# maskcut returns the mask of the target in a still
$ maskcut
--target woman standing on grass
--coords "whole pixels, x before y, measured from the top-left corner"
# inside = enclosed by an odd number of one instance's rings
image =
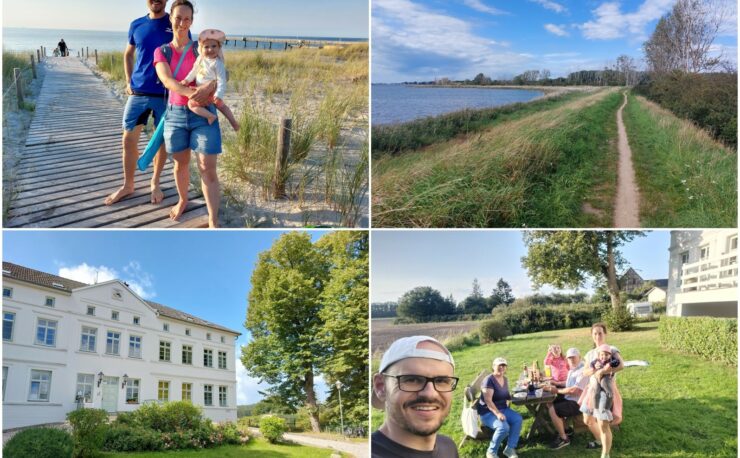
[[[602,458],[609,458],[612,445],[612,434],[610,426],[619,424],[622,420],[622,398],[614,378],[613,383],[613,404],[610,412],[602,412],[593,409],[591,391],[590,389],[584,390],[579,401],[581,408],[584,413],[584,422],[589,428],[597,442],[589,442],[587,448],[602,448]],[[613,357],[619,360],[618,367],[605,367],[595,371],[590,366],[592,361],[598,358],[598,348],[606,343],[607,328],[604,323],[599,322],[592,325],[591,332],[594,348],[587,353],[584,358],[585,368],[582,375],[599,378],[604,375],[616,373],[624,368],[624,362],[621,355],[616,347],[610,346]]]
[[[212,124],[188,109],[189,98],[196,92],[194,86],[186,86],[179,83],[191,72],[197,58],[191,48],[195,45],[189,38],[189,30],[192,23],[194,12],[194,5],[189,0],[175,0],[171,6],[170,17],[173,33],[173,39],[169,46],[171,51],[169,60],[161,48],[157,49],[154,54],[154,62],[158,77],[170,92],[164,132],[166,151],[171,154],[175,163],[174,172],[179,201],[170,211],[170,219],[177,220],[185,210],[188,202],[189,174],[189,164],[192,150],[197,152],[198,168],[200,172],[202,190],[206,201],[209,217],[209,227],[218,227],[218,214],[220,202],[220,190],[217,172],[217,157],[222,151],[220,127],[217,120]],[[176,76],[172,74],[182,56],[182,62]],[[215,114],[216,108],[212,104],[206,108]]]
[[[481,422],[494,431],[490,444],[486,453],[486,458],[493,458],[498,457],[498,450],[504,438],[508,438],[506,447],[503,452],[506,457],[513,458],[519,457],[516,451],[522,425],[522,418],[520,414],[509,407],[511,396],[508,386],[508,381],[505,375],[507,368],[507,361],[503,358],[496,358],[493,362],[493,373],[482,382],[480,398],[477,407]]]

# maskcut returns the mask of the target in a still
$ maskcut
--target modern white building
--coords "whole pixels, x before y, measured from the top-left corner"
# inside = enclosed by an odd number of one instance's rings
[[[65,421],[66,413],[80,407],[101,408],[113,413],[133,410],[144,403],[189,400],[203,408],[205,416],[215,421],[236,420],[235,340],[240,333],[160,304],[142,299],[123,282],[116,280],[89,285],[3,261],[3,430],[25,426]]]
[[[667,316],[696,316],[737,317],[738,297],[737,281],[738,277],[737,251],[738,232],[735,228],[689,231],[671,231],[671,238],[669,268],[669,278],[667,294]]]

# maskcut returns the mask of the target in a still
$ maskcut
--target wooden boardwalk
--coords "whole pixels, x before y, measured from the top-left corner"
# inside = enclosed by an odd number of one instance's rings
[[[45,61],[46,73],[36,104],[35,112],[15,175],[16,195],[11,203],[6,228],[35,227],[119,228],[192,226],[194,220],[200,220],[208,213],[200,191],[191,192],[189,206],[178,223],[168,219],[170,207],[178,201],[172,171],[172,162],[168,161],[161,176],[161,187],[165,197],[161,204],[151,205],[149,183],[152,172],[152,166],[145,172],[136,172],[136,191],[112,206],[103,205],[105,197],[121,186],[123,177],[121,150],[123,104],[111,93],[110,89],[79,60],[73,57],[61,58],[50,57]],[[148,139],[143,134],[139,151],[144,149]]]

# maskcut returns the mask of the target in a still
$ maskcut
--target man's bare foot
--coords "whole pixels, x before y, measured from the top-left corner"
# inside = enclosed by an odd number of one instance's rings
[[[211,125],[217,120],[217,116],[212,114],[210,115],[212,116],[207,117],[208,123],[210,125]]]
[[[180,217],[184,211],[187,205],[187,200],[183,201],[184,200],[180,200],[177,204],[173,206],[169,214],[170,219],[174,221],[177,221]]]
[[[153,204],[157,204],[161,203],[164,197],[163,193],[158,183],[157,184],[153,183],[150,183],[151,193],[151,203]]]
[[[104,202],[105,205],[111,205],[119,201],[134,192],[134,187],[129,187],[123,186],[107,196]]]

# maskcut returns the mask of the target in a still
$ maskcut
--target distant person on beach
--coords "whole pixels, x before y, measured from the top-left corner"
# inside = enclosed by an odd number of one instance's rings
[[[199,55],[190,73],[181,81],[181,85],[188,85],[194,81],[200,86],[211,81],[217,81],[216,91],[207,104],[213,103],[226,117],[235,131],[239,131],[239,124],[228,106],[224,103],[223,98],[226,87],[226,71],[222,47],[225,40],[225,33],[216,29],[207,29],[200,32],[198,37],[199,43]],[[198,103],[191,98],[188,102],[188,108],[195,113],[207,119],[210,125],[217,120],[217,115],[212,113],[203,105]]]
[[[449,351],[436,339],[426,336],[412,336],[396,340],[383,355],[378,372],[372,378],[372,407],[385,411],[384,423],[371,436],[371,458],[458,458],[457,446],[450,438],[437,433],[450,412],[452,396],[459,379],[454,376],[454,361]]]
[[[63,37],[58,44],[58,48],[61,56],[63,57],[68,55],[68,49],[66,43],[65,44]]]
[[[158,77],[166,88],[170,91],[164,129],[164,141],[167,152],[171,154],[174,161],[175,181],[179,199],[177,203],[171,210],[169,215],[172,220],[178,220],[187,207],[190,182],[189,165],[192,151],[197,152],[198,167],[201,177],[201,184],[207,207],[209,227],[218,227],[218,214],[220,202],[220,188],[217,170],[217,159],[222,150],[220,126],[217,120],[211,124],[204,118],[191,111],[188,107],[189,100],[195,99],[199,105],[207,106],[208,110],[215,115],[216,109],[214,105],[206,103],[216,88],[216,81],[212,81],[196,88],[179,83],[192,71],[196,61],[196,53],[192,51],[193,43],[190,39],[189,29],[192,24],[194,11],[193,4],[187,0],[174,0],[170,10],[170,18],[174,35],[171,42],[160,47],[154,53],[154,63]],[[201,99],[196,96],[203,92],[206,96]],[[177,69],[177,75],[172,74]]]

